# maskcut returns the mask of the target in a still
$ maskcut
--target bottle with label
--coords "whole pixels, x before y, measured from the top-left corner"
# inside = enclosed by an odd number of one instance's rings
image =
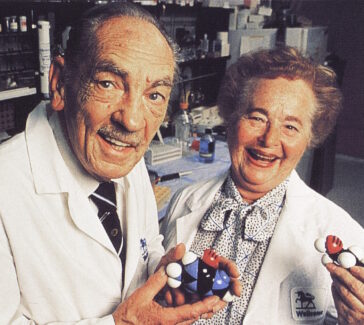
[[[199,161],[205,163],[209,163],[213,162],[215,155],[215,140],[212,134],[212,130],[210,129],[205,129],[205,134],[201,137],[200,141],[199,152]]]
[[[180,102],[180,107],[179,111],[175,117],[174,120],[175,132],[175,136],[180,142],[182,146],[182,151],[187,152],[189,151],[189,142],[191,137],[192,127],[192,120],[190,115],[188,112],[188,103],[186,102],[182,102],[181,104]]]

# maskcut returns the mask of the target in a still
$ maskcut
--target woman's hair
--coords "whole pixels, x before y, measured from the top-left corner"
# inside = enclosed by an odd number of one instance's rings
[[[310,146],[314,147],[322,143],[334,128],[337,118],[342,106],[342,96],[336,82],[336,74],[330,69],[322,65],[316,63],[300,54],[296,49],[289,47],[285,47],[268,50],[261,50],[249,53],[240,57],[236,63],[229,67],[222,82],[218,98],[219,112],[228,128],[235,130],[236,125],[250,105],[256,84],[261,79],[274,79],[278,77],[282,77],[291,80],[295,80],[300,79],[306,82],[311,88],[315,97],[315,110],[312,117],[311,141]]]
[[[93,66],[92,61],[98,54],[98,42],[96,37],[96,33],[98,29],[102,24],[111,19],[117,17],[134,17],[150,23],[158,29],[164,37],[172,50],[176,62],[177,59],[178,47],[174,41],[172,40],[156,18],[140,6],[134,4],[129,2],[115,2],[107,5],[95,6],[87,11],[72,25],[67,44],[67,48],[65,51],[65,56],[66,70],[65,81],[69,80],[72,84],[72,79],[79,74],[80,70],[85,66],[87,71]],[[177,73],[177,65],[175,62],[175,70]]]

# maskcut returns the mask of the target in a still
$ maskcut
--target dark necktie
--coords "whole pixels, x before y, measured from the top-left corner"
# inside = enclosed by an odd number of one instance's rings
[[[116,198],[114,184],[111,182],[104,182],[99,185],[95,192],[89,196],[98,208],[98,216],[106,231],[117,253],[119,254],[123,239],[122,238],[122,234],[120,222],[116,209]]]

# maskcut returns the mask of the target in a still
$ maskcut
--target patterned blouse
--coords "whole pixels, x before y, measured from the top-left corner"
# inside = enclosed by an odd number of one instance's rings
[[[229,175],[215,196],[212,204],[205,214],[202,220],[190,250],[202,257],[204,249],[212,248],[220,255],[232,260],[237,264],[240,274],[240,279],[242,286],[242,293],[239,298],[235,297],[234,300],[208,320],[201,319],[194,324],[242,324],[262,263],[284,202],[288,179],[283,182],[264,196],[253,203],[249,204],[243,200],[230,175]]]

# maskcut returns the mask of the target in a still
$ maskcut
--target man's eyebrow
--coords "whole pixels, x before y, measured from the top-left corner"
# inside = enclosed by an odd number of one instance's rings
[[[113,74],[120,77],[120,78],[124,80],[127,78],[128,74],[125,70],[121,69],[114,64],[114,63],[107,61],[97,62],[95,69],[95,73],[104,72],[112,73]]]
[[[173,87],[173,82],[171,78],[170,77],[166,77],[160,80],[158,80],[152,83],[151,88],[157,87],[159,86],[163,86],[171,88]]]

